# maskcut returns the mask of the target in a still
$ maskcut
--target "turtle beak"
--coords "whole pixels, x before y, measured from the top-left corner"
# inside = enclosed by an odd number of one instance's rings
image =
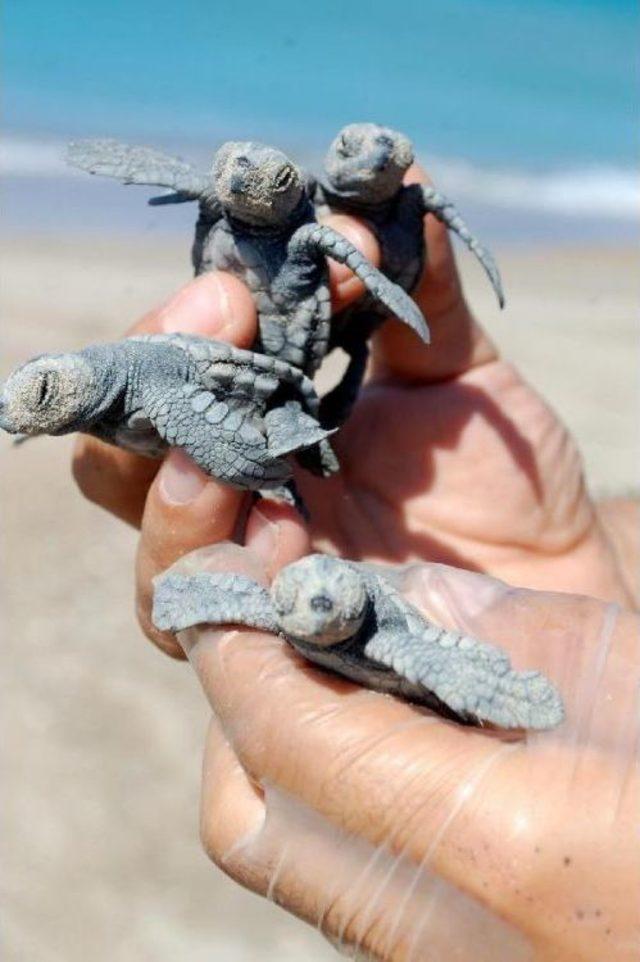
[[[384,170],[388,163],[389,159],[389,149],[384,145],[376,145],[370,155],[370,166],[373,172],[378,173]]]
[[[232,194],[241,194],[245,189],[245,181],[243,175],[235,171],[231,176],[230,183],[230,190]]]
[[[7,405],[1,397],[0,400],[0,429],[5,431],[8,433],[13,433],[10,425],[7,419],[6,414],[6,409]]]

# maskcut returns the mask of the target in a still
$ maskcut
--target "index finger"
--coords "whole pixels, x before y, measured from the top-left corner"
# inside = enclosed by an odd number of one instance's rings
[[[426,258],[420,283],[413,294],[429,325],[431,333],[430,346],[420,344],[406,327],[393,320],[383,326],[374,339],[373,354],[375,376],[380,379],[390,378],[427,383],[443,380],[464,372],[472,367],[495,360],[498,352],[489,337],[475,319],[466,301],[447,227],[431,214],[427,214],[424,220],[424,237]],[[416,163],[407,173],[404,184],[432,184],[429,175]]]

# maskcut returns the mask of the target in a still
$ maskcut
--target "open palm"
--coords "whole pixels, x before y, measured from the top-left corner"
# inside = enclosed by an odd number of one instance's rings
[[[554,413],[509,363],[500,359],[495,348],[473,318],[464,300],[446,230],[431,217],[426,227],[429,264],[415,297],[432,327],[432,345],[425,347],[393,321],[375,339],[373,373],[351,416],[335,441],[343,470],[327,482],[301,475],[298,482],[310,507],[314,543],[351,558],[375,558],[391,561],[432,560],[492,573],[515,584],[588,593],[605,599],[628,600],[610,547],[601,530],[584,484],[580,457],[574,443]]]

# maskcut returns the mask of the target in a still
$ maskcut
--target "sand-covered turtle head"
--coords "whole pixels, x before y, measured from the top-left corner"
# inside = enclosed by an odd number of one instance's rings
[[[286,635],[322,647],[334,645],[355,635],[363,624],[368,605],[368,596],[364,582],[357,570],[342,560],[322,555],[311,555],[284,568],[275,579],[271,588],[272,598],[280,627]]]
[[[389,128],[370,123],[358,123],[345,126],[332,143],[325,160],[325,170],[329,188],[345,196],[368,203],[382,202],[393,197],[401,187],[404,175],[413,161],[413,149],[410,140],[404,135]]]
[[[305,189],[302,176],[298,168],[280,151],[264,145],[250,142],[227,142],[216,153],[213,165],[213,175],[216,194],[221,203],[232,216],[248,223],[260,226],[278,226],[286,223],[300,202]]]
[[[96,387],[96,379],[92,365],[84,358],[77,354],[45,355],[33,359],[16,369],[2,385],[0,393],[0,428],[12,434],[36,435],[41,434],[60,434],[75,430],[75,426],[85,418],[87,409],[91,407]]]

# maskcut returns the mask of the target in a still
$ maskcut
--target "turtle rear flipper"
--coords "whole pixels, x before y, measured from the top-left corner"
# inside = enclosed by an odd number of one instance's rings
[[[340,382],[320,400],[320,419],[322,424],[336,428],[342,425],[347,419],[357,399],[365,375],[369,354],[369,346],[364,335],[360,341],[354,340],[349,349],[349,362]],[[358,322],[354,317],[354,328]]]
[[[326,441],[335,430],[322,428],[317,420],[303,410],[299,402],[295,401],[288,401],[281,406],[268,411],[265,416],[265,424],[267,429],[268,447],[270,454],[274,457],[279,457],[307,449]]]
[[[426,185],[416,185],[421,193],[425,213],[431,213],[450,230],[457,234],[469,250],[475,255],[482,266],[493,288],[500,307],[504,308],[505,300],[500,273],[496,263],[490,251],[483,246],[471,232],[454,204],[434,188]]]
[[[187,193],[175,191],[151,197],[148,201],[149,206],[162,206],[192,202],[197,199]]]

